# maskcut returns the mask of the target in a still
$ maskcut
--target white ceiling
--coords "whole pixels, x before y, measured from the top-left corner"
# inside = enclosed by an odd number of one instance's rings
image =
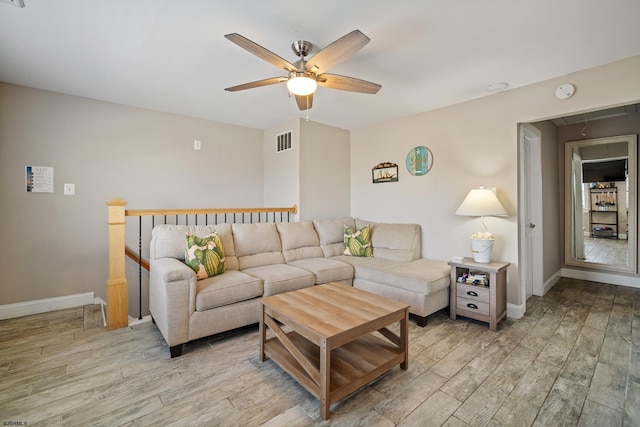
[[[318,88],[308,119],[342,128],[355,129],[491,94],[485,90],[490,83],[507,82],[514,88],[640,54],[640,0],[405,0],[329,0],[312,2],[307,0],[24,0],[25,9],[0,2],[0,81],[74,95],[262,129],[307,115],[299,110],[283,84],[232,93],[222,90],[230,86],[285,74],[224,38],[224,34],[237,32],[293,63],[297,59],[289,47],[294,40],[304,39],[321,48],[356,28],[372,39],[368,45],[330,71],[382,84],[382,88],[375,96]]]

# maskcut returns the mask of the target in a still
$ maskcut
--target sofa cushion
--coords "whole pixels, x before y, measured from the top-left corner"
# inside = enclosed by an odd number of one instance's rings
[[[185,257],[185,237],[188,233],[200,236],[204,236],[216,231],[221,240],[224,249],[226,270],[238,270],[238,263],[235,252],[231,225],[226,223],[222,223],[215,225],[183,225],[161,224],[156,225],[152,231],[152,236],[150,244],[150,259],[157,259],[169,257],[184,261]]]
[[[281,223],[277,223],[276,226],[279,233],[282,246],[282,250],[284,258],[287,263],[298,260],[310,258],[323,257],[324,255],[320,246],[319,238],[311,221],[302,221],[304,222]]]
[[[225,271],[225,264],[224,253],[221,240],[217,233],[214,232],[206,236],[202,237],[191,234],[186,234],[185,257],[185,263],[196,272],[197,279],[200,280],[220,274]]]
[[[248,268],[242,271],[256,277],[262,279],[263,283],[263,296],[267,296],[281,293],[303,288],[313,286],[314,282],[314,277],[312,273],[306,270],[287,264],[275,264]]]
[[[355,219],[347,216],[342,218],[326,220],[315,220],[314,225],[320,240],[320,246],[325,257],[330,257],[342,254],[344,250],[344,227],[348,226],[355,229]]]
[[[344,230],[344,250],[343,254],[346,255],[364,257],[373,257],[373,250],[371,244],[371,230],[369,225],[367,224],[361,230],[354,229],[345,225]]]
[[[253,224],[232,224],[234,246],[238,261],[239,269],[242,270],[249,268],[272,265],[273,264],[282,264],[285,262],[281,250],[280,238],[274,223],[257,223]]]
[[[421,254],[421,227],[417,224],[406,224],[378,223],[371,226],[371,239],[374,256],[391,260],[407,262],[419,259]]]
[[[320,240],[320,245],[325,245],[335,243],[342,243],[344,236],[344,227],[348,226],[355,229],[355,220],[350,217],[343,217],[343,218],[324,220],[315,220],[314,225]]]
[[[361,269],[367,269],[371,268],[375,266],[384,266],[396,264],[397,262],[382,258],[370,257],[356,257],[345,255],[339,255],[329,258],[330,259],[340,261],[352,265],[354,269],[354,276],[357,277],[362,274]]]
[[[404,289],[412,292],[427,295],[448,286],[449,282],[450,268],[446,261],[437,261],[425,259],[420,259],[409,262],[399,262],[375,258],[376,262],[365,262],[371,259],[366,259],[360,258],[354,266],[355,270],[355,274],[358,278],[382,284],[393,287]]]
[[[310,258],[293,261],[287,264],[304,269],[313,273],[315,284],[321,284],[338,281],[346,281],[350,283],[354,275],[354,269],[352,265],[338,260],[321,257],[322,258]]]
[[[222,306],[262,296],[263,290],[262,282],[260,279],[238,271],[232,270],[219,275],[198,281],[196,289],[196,311],[203,311]]]

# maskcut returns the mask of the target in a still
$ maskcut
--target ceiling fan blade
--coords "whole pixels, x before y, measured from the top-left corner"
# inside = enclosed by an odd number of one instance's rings
[[[299,108],[299,109],[303,111],[311,108],[313,103],[313,94],[305,96],[295,95],[296,101]]]
[[[325,72],[332,68],[352,55],[368,43],[370,39],[357,29],[335,41],[320,51],[314,56],[308,60],[305,66],[306,70],[316,73],[321,72]]]
[[[254,88],[271,85],[287,81],[287,77],[275,77],[243,84],[227,88],[224,89],[227,91],[232,92],[244,90]]]
[[[319,86],[335,89],[370,94],[376,94],[381,87],[381,85],[352,77],[332,74],[322,74],[317,77],[317,82]]]
[[[292,64],[274,53],[237,33],[226,34],[225,37],[242,48],[275,66],[279,68],[284,69],[290,72],[295,71],[296,67]]]

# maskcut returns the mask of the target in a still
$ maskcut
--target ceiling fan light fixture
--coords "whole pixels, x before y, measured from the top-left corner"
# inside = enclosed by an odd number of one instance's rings
[[[289,76],[287,83],[288,90],[295,95],[302,96],[306,96],[314,93],[317,87],[317,83],[314,77],[310,77],[308,73],[300,72],[292,72]]]

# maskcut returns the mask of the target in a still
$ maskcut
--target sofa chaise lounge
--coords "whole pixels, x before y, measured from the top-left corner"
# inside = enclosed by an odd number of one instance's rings
[[[153,319],[170,348],[171,357],[181,356],[183,344],[193,340],[258,322],[261,310],[259,301],[261,297],[330,282],[339,282],[407,303],[419,326],[425,326],[429,315],[449,305],[449,265],[445,262],[421,258],[421,230],[418,224],[400,224],[376,223],[348,217],[336,219],[282,223],[224,224],[197,226],[159,224],[153,228],[150,250],[149,308]],[[225,272],[197,281],[196,272],[184,262],[186,235],[205,236],[216,231],[224,248]],[[362,230],[368,224],[373,257],[363,257],[344,254],[345,227],[355,230]]]

